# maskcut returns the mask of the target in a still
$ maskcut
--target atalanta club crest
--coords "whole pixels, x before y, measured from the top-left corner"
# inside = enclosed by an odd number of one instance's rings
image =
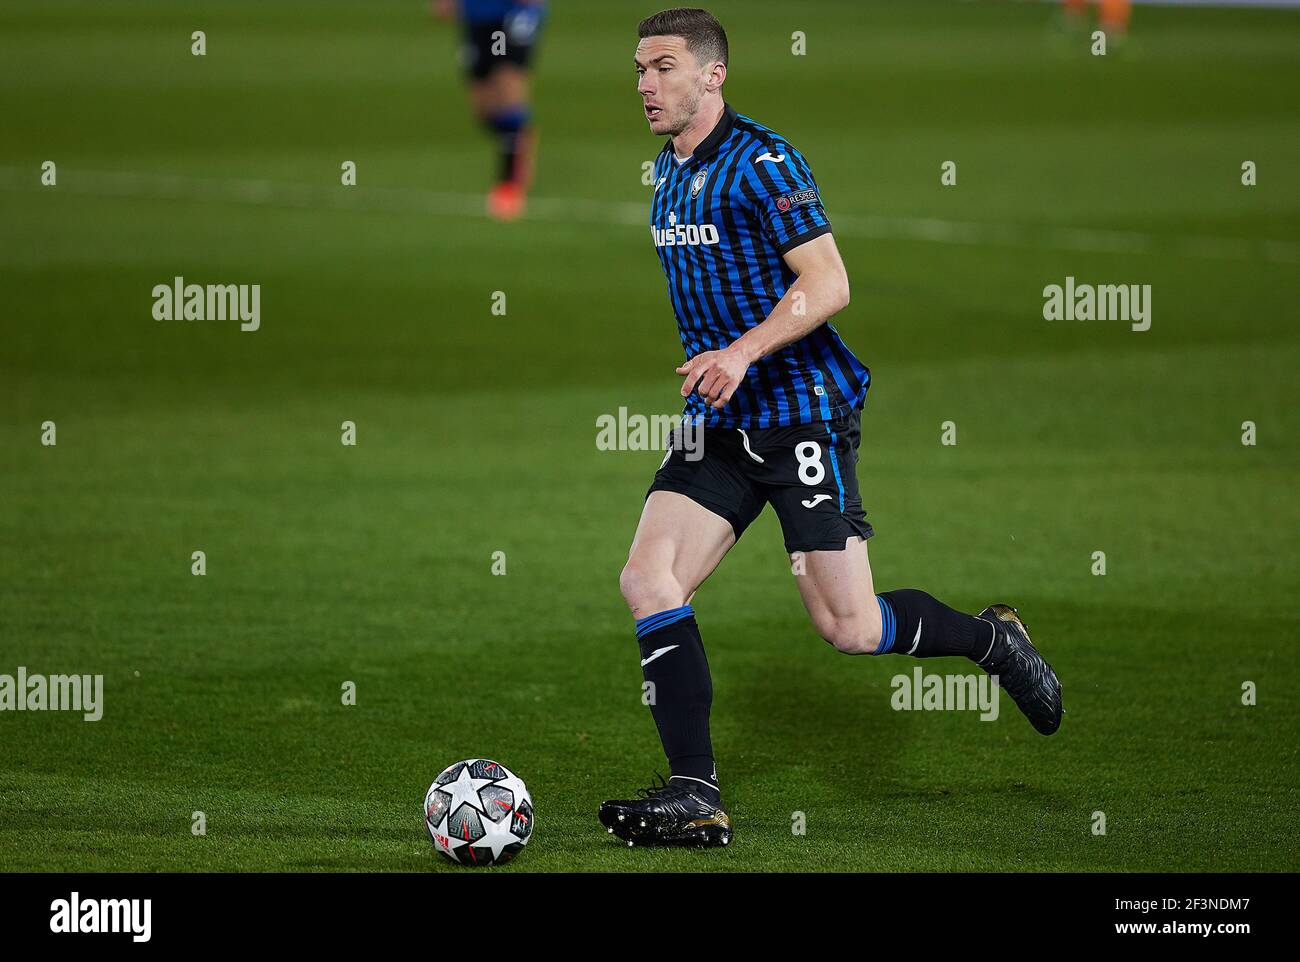
[[[692,182],[691,191],[692,198],[696,197],[702,188],[706,180],[708,171],[706,167],[698,173]]]

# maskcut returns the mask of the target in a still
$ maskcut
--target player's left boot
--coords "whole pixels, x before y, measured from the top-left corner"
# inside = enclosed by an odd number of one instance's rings
[[[731,820],[719,803],[715,804],[691,786],[691,781],[665,782],[660,775],[660,786],[640,790],[643,797],[638,799],[605,801],[599,807],[599,819],[609,832],[624,840],[628,845],[716,847],[729,845],[732,834]]]
[[[1008,693],[1036,730],[1043,735],[1053,734],[1060,727],[1063,711],[1060,683],[1055,672],[1033,645],[1016,609],[1004,604],[993,604],[977,616],[994,624],[996,634],[992,648],[986,658],[977,663],[992,675],[997,676],[1001,688]]]

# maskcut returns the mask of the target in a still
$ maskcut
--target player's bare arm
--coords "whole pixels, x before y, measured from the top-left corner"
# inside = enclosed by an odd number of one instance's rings
[[[768,317],[724,349],[695,355],[675,370],[685,378],[680,394],[686,398],[694,389],[715,409],[724,408],[754,363],[807,335],[847,306],[850,298],[847,273],[833,236],[825,233],[789,251],[783,259],[797,277]]]

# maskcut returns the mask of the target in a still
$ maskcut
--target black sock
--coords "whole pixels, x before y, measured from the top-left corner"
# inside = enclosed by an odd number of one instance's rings
[[[712,698],[712,685],[707,660],[692,608],[687,606],[656,613],[635,621],[644,677],[649,686],[642,697],[649,703],[673,777],[679,780],[694,780],[696,788],[717,794],[717,778],[710,737],[709,720]]]
[[[989,653],[995,634],[995,627],[988,621],[951,609],[925,592],[914,589],[900,589],[876,595],[882,614],[881,642],[875,654],[895,653],[911,655],[915,657],[964,656],[979,662]]]
[[[501,111],[486,119],[487,126],[498,136],[500,165],[499,182],[517,181],[520,177],[519,158],[522,138],[526,136],[530,117],[530,113],[528,107],[512,107]]]

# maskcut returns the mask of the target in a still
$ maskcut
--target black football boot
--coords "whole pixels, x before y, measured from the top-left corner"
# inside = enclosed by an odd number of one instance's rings
[[[1056,674],[1032,643],[1016,609],[1004,604],[993,604],[977,616],[994,624],[996,634],[988,654],[976,662],[990,674],[997,677],[1000,687],[1008,693],[1036,730],[1043,735],[1051,735],[1059,728],[1064,710],[1062,705],[1061,686]]]
[[[665,782],[659,775],[659,785],[639,790],[641,798],[629,800],[612,800],[603,802],[599,809],[599,819],[609,832],[624,840],[628,845],[708,847],[727,846],[732,839],[731,820],[719,803],[712,802],[693,779],[679,778]]]

